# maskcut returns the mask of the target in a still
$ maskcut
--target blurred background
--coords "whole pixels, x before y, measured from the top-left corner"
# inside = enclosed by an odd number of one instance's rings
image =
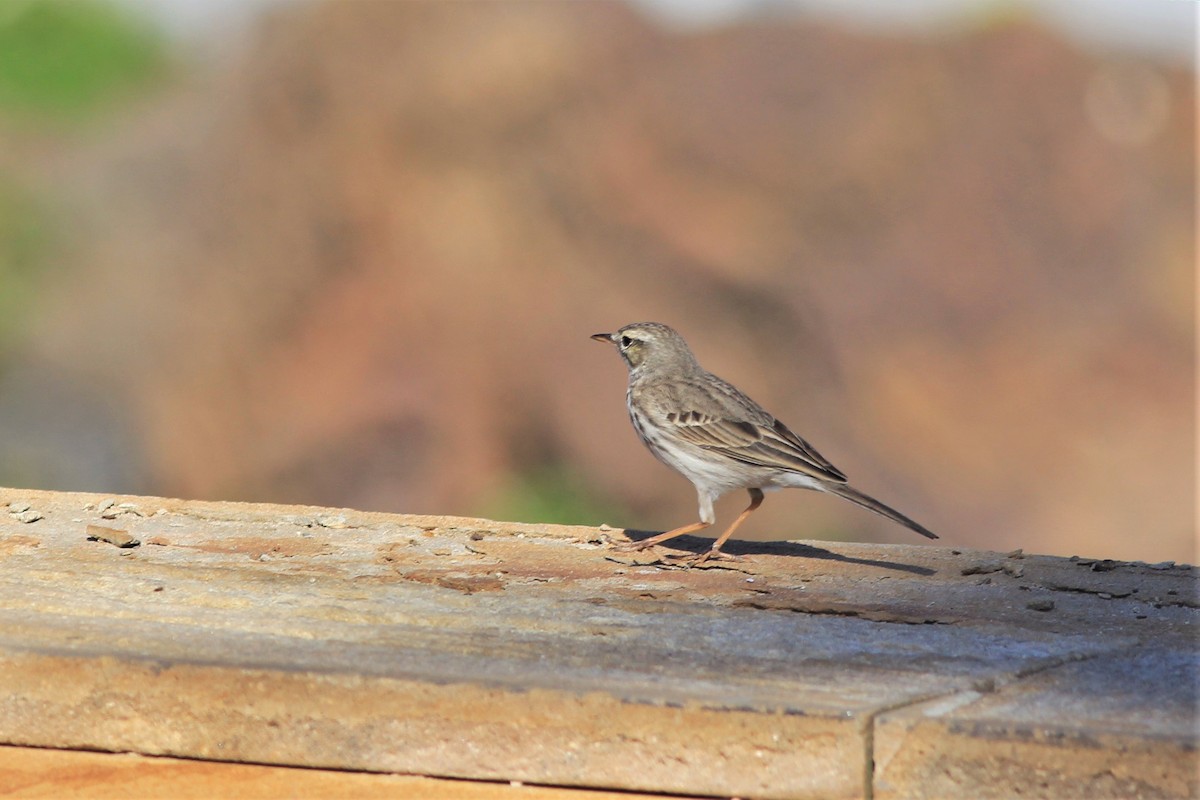
[[[1147,560],[1195,560],[1196,5],[1166,0],[748,2],[280,2],[7,0],[0,8],[0,485],[310,504],[664,529],[696,518],[693,488],[642,450],[624,413],[625,368],[588,335],[652,319],[678,327],[708,368],[741,386],[851,476],[852,482],[942,533],[944,545]],[[796,491],[773,495],[744,530],[748,537],[917,541],[909,532],[832,497]],[[745,505],[741,494],[717,504],[721,525]]]

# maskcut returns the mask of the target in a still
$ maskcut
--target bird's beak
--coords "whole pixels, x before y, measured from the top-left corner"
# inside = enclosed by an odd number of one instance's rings
[[[615,342],[615,335],[610,333],[595,333],[590,338],[594,340],[609,343],[611,344]]]

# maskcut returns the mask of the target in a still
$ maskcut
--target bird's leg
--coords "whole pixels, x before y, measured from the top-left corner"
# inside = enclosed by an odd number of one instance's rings
[[[700,521],[677,528],[655,536],[648,539],[622,546],[620,549],[640,551],[656,545],[676,537],[692,533],[707,527],[713,523]]]
[[[751,513],[761,505],[764,499],[764,493],[756,487],[749,490],[751,501],[749,505],[718,538],[708,551],[696,557],[693,563],[698,564],[713,559],[730,559],[734,557],[721,552],[720,548]]]

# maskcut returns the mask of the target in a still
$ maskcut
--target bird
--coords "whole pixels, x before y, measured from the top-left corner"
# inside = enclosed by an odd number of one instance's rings
[[[731,491],[745,489],[751,502],[705,552],[691,559],[696,563],[728,557],[720,548],[763,502],[764,492],[786,488],[800,488],[830,493],[887,518],[933,540],[939,536],[898,511],[849,485],[846,475],[808,443],[736,387],[702,368],[683,337],[669,326],[649,321],[625,325],[613,333],[596,333],[590,338],[613,345],[628,368],[627,408],[635,433],[654,456],[692,482],[698,496],[700,520],[623,547],[640,551],[715,524],[714,500]]]

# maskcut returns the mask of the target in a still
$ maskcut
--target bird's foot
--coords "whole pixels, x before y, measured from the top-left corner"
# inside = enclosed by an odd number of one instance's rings
[[[642,541],[634,541],[617,543],[613,546],[613,550],[617,552],[641,552],[653,546],[653,544],[647,540]]]
[[[679,558],[680,561],[686,562],[687,566],[691,567],[698,566],[714,561],[739,562],[743,560],[740,556],[733,555],[716,549],[710,549],[705,552],[684,557]]]

